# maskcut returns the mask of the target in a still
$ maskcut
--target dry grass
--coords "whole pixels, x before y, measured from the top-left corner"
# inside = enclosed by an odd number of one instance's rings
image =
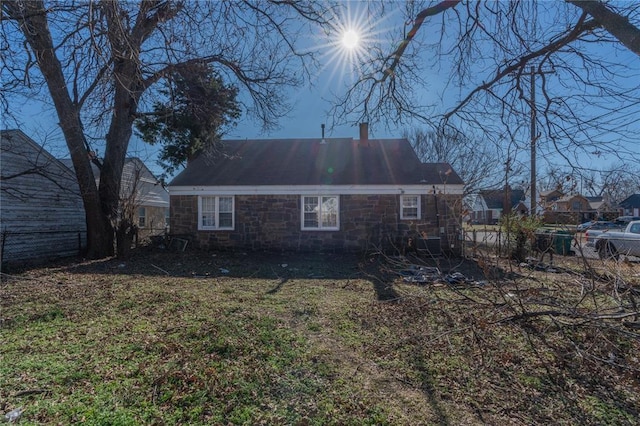
[[[632,311],[639,282],[640,265],[632,263],[610,264],[599,262],[588,270],[578,258],[564,258],[551,273],[488,258],[450,262],[441,259],[437,265],[443,272],[462,272],[468,281],[456,283],[434,282],[422,286],[405,282],[398,275],[403,260],[358,256],[281,254],[277,255],[141,252],[125,263],[117,260],[53,265],[4,276],[1,284],[0,413],[23,406],[22,424],[323,424],[503,424],[526,425],[549,424],[618,425],[635,424],[640,414],[637,317],[620,315]]]

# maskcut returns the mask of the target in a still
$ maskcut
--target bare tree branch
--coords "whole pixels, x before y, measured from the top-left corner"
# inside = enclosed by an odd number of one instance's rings
[[[3,55],[3,76],[10,76],[9,82],[3,82],[2,105],[7,110],[11,98],[32,96],[41,86],[48,89],[47,97],[53,101],[80,182],[88,187],[83,192],[87,214],[90,257],[100,257],[112,254],[113,225],[118,219],[119,190],[123,168],[135,119],[165,95],[158,88],[160,80],[172,78],[172,72],[196,63],[214,64],[215,71],[231,84],[243,88],[240,99],[247,115],[258,119],[265,129],[271,128],[290,109],[284,88],[299,86],[310,78],[312,68],[316,65],[312,51],[300,49],[302,39],[313,27],[325,25],[334,5],[315,2],[247,0],[227,2],[187,2],[171,0],[153,0],[134,2],[94,1],[46,6],[42,0],[30,1],[9,0],[2,2],[2,44],[11,50],[11,55]],[[90,172],[91,161],[100,164],[101,174],[98,189]]]
[[[433,16],[443,13],[448,9],[453,8],[459,4],[462,0],[445,0],[431,7],[426,8],[419,12],[416,17],[411,28],[405,37],[400,43],[398,47],[388,58],[393,62],[383,71],[383,76],[380,81],[384,81],[388,76],[392,76],[395,72],[407,47],[420,29],[427,18]]]
[[[549,53],[558,51],[561,48],[577,39],[580,35],[592,30],[598,24],[594,21],[589,21],[585,22],[586,15],[583,15],[575,27],[569,30],[565,36],[560,36],[556,37],[554,42],[524,56],[516,59],[513,63],[506,66],[496,71],[496,75],[490,80],[475,88],[461,101],[452,109],[443,115],[445,120],[450,118],[461,110],[473,98],[480,92],[484,91],[488,91],[497,83],[514,73],[519,81],[522,77],[527,65],[532,61],[538,58],[547,56]],[[524,92],[519,85],[520,97],[524,99]]]
[[[411,2],[406,11],[405,31],[400,26],[369,48],[369,55],[358,63],[360,76],[337,101],[332,111],[334,120],[341,123],[368,121],[375,126],[394,126],[421,123],[435,127],[448,126],[475,133],[472,137],[497,146],[504,143],[504,137],[518,142],[521,152],[532,139],[537,140],[540,158],[550,166],[561,163],[584,167],[587,156],[606,156],[628,161],[640,161],[640,157],[633,144],[640,142],[634,117],[638,112],[640,86],[635,43],[640,39],[640,4],[633,2],[568,1],[564,2],[500,2],[480,0],[454,2]],[[536,110],[536,135],[529,135],[529,127],[521,125],[530,121],[532,108]],[[383,41],[396,39],[401,32],[399,44],[388,46]],[[537,96],[535,103],[529,92],[536,87]],[[439,19],[423,19],[436,13]],[[531,66],[535,68],[533,79],[530,73]]]

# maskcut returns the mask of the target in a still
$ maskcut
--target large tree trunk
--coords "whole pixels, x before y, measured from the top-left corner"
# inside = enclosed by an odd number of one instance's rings
[[[21,23],[22,30],[37,59],[38,65],[47,83],[73,163],[84,205],[87,229],[87,257],[92,258],[101,258],[113,255],[113,228],[109,220],[102,212],[99,195],[86,146],[79,113],[78,105],[73,102],[69,94],[61,65],[56,55],[48,26],[45,8],[42,1],[28,1],[18,3],[7,3],[6,7],[11,8],[11,15]]]
[[[630,22],[628,18],[619,14],[614,10],[610,9],[606,4],[600,1],[592,0],[565,0],[568,2],[582,9],[596,20],[600,25],[604,29],[615,37],[627,48],[638,55],[640,55],[640,29]]]
[[[133,124],[137,110],[137,104],[140,92],[136,77],[138,73],[137,64],[133,61],[127,61],[114,67],[115,81],[114,110],[111,120],[109,130],[106,136],[106,146],[101,174],[99,190],[103,211],[106,216],[110,218],[114,226],[118,219],[118,210],[120,203],[120,190],[122,175],[130,138],[132,134]]]
[[[110,128],[106,136],[106,149],[101,174],[99,190],[103,215],[108,218],[116,232],[117,238],[117,252],[119,257],[126,257],[132,241],[122,237],[122,229],[129,226],[125,223],[121,223],[124,218],[120,217],[120,188],[128,144],[132,133],[133,119],[135,108],[127,106],[112,116]],[[121,87],[115,91],[125,95],[116,95],[116,102],[123,102],[123,98],[131,98],[126,101],[131,104],[135,100],[125,94],[129,91]],[[127,247],[120,247],[121,244],[128,245]]]
[[[129,33],[124,30],[121,19],[122,15],[118,2],[102,2],[101,7],[104,12],[109,30],[108,35],[111,47],[111,54],[114,63],[113,67],[114,99],[110,125],[106,138],[106,146],[99,189],[103,212],[116,229],[119,218],[118,210],[120,206],[120,191],[123,169],[139,101],[143,87],[140,69],[139,50],[142,39],[138,37],[131,37]]]

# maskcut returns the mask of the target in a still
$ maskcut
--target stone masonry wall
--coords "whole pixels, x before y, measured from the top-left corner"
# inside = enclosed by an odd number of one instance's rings
[[[340,195],[340,231],[317,231],[301,230],[301,197],[297,195],[235,195],[235,230],[197,231],[197,196],[171,196],[171,234],[188,236],[194,246],[204,249],[283,250],[292,251],[358,251],[377,248],[385,250],[393,249],[402,250],[410,236],[421,235],[434,235],[439,233],[432,196],[422,196],[423,219],[419,221],[399,220],[399,195]],[[441,228],[447,225],[440,223]]]

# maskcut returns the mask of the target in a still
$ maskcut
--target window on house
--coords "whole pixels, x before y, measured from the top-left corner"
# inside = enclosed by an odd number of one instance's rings
[[[576,211],[580,211],[581,209],[581,205],[580,201],[573,201],[572,204],[572,210]]]
[[[199,230],[209,230],[234,229],[234,198],[231,196],[203,196],[198,198],[198,218],[199,216],[198,227]]]
[[[311,230],[339,230],[339,196],[302,196],[302,229]]]
[[[144,228],[146,225],[146,208],[144,207],[140,207],[138,210],[138,227],[140,228]]]
[[[420,219],[421,214],[420,203],[420,196],[416,195],[401,195],[401,206],[400,219]]]

